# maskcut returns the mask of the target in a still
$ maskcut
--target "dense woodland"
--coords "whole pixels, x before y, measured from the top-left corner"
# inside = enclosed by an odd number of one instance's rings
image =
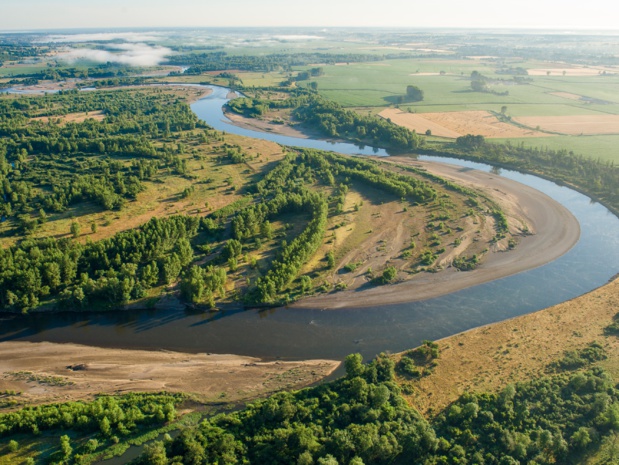
[[[530,382],[510,385],[498,394],[466,394],[434,419],[428,422],[406,403],[395,380],[394,361],[382,354],[372,363],[363,366],[360,355],[352,355],[346,358],[346,377],[335,382],[294,393],[280,393],[251,405],[239,412],[215,417],[183,432],[172,441],[155,443],[147,447],[137,464],[208,463],[231,464],[240,463],[263,464],[318,464],[322,465],[411,463],[422,464],[495,464],[499,465],[577,463],[579,455],[606,437],[616,435],[619,430],[619,394],[608,374],[598,369],[575,373],[564,373]]]
[[[259,249],[261,242],[273,240],[272,223],[284,214],[303,214],[307,225],[296,236],[277,244],[273,255],[241,297],[248,304],[278,304],[299,296],[299,271],[323,242],[328,214],[341,212],[346,192],[352,182],[366,184],[392,195],[394,199],[406,198],[414,204],[435,200],[437,193],[429,183],[413,176],[399,175],[364,160],[309,150],[292,152],[251,187],[244,203],[232,204],[201,219],[194,216],[174,216],[153,220],[139,227],[96,242],[79,242],[72,238],[30,238],[51,216],[77,211],[85,202],[104,210],[121,210],[138,196],[146,182],[162,182],[169,173],[193,179],[187,171],[183,143],[172,143],[180,132],[204,129],[201,141],[213,136],[208,128],[203,128],[189,108],[173,95],[162,92],[88,92],[66,91],[51,95],[0,100],[0,195],[0,212],[3,221],[12,227],[11,233],[25,238],[16,245],[0,250],[0,304],[4,310],[27,312],[42,306],[60,309],[96,309],[115,308],[146,297],[149,289],[179,282],[182,297],[190,303],[211,307],[225,297],[229,274],[237,269],[246,251]],[[219,149],[221,163],[244,164],[249,156],[239,147],[222,144]],[[101,121],[90,118],[76,124],[62,120],[64,114],[98,112],[106,117]],[[70,229],[74,237],[80,236],[80,224],[74,221]],[[305,101],[308,92],[302,92],[290,99]],[[193,188],[188,188],[180,196],[190,196]]]
[[[108,63],[92,67],[85,68],[71,67],[47,67],[35,72],[25,73],[16,73],[11,76],[16,80],[12,83],[20,83],[22,80],[27,79],[26,84],[32,85],[44,80],[62,81],[68,79],[87,79],[118,78],[128,76],[140,73],[141,69],[112,63]]]

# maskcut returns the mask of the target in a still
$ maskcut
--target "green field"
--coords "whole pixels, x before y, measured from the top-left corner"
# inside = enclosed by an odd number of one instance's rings
[[[599,135],[595,136],[564,136],[533,138],[527,138],[509,139],[509,141],[514,145],[522,144],[526,147],[534,147],[547,148],[553,150],[564,149],[596,159],[608,160],[617,163],[619,160],[619,135]],[[488,139],[491,142],[502,143],[507,141],[508,139]]]
[[[324,75],[314,79],[318,84],[318,91],[327,98],[363,113],[367,112],[378,113],[381,109],[398,105],[402,108],[418,113],[481,110],[500,112],[503,106],[507,106],[507,115],[514,117],[533,116],[567,116],[619,114],[619,75],[565,76],[559,74],[547,76],[529,76],[525,84],[515,84],[511,75],[496,75],[497,63],[477,60],[453,60],[443,58],[438,59],[404,59],[367,63],[358,63],[324,66]],[[511,139],[513,143],[522,143],[530,147],[546,147],[554,149],[564,149],[596,158],[619,160],[618,135],[596,135],[592,136],[557,136],[545,138]],[[489,78],[503,79],[503,82],[494,82],[490,86],[495,93],[473,92],[470,87],[470,73],[476,70]],[[400,97],[404,96],[407,85],[416,85],[424,91],[424,101],[398,103]],[[513,62],[509,66],[520,66],[532,69],[549,67],[547,62]],[[580,100],[555,93],[567,93],[587,98]],[[497,95],[504,92],[508,95]]]

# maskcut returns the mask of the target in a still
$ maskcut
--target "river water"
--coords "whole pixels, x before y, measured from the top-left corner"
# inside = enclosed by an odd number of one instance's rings
[[[354,308],[331,310],[283,308],[264,310],[229,310],[208,313],[172,310],[96,313],[41,314],[23,318],[8,318],[0,322],[0,341],[12,340],[69,342],[108,347],[163,349],[193,352],[228,353],[266,358],[297,359],[322,358],[341,359],[351,352],[359,352],[367,359],[383,351],[401,351],[415,346],[425,339],[435,340],[472,328],[529,313],[573,298],[602,285],[619,272],[619,219],[602,206],[577,192],[531,175],[501,170],[501,175],[538,189],[564,205],[580,221],[581,238],[569,252],[552,262],[541,267],[429,300],[359,309]],[[229,89],[215,87],[212,95],[191,105],[194,112],[209,125],[217,129],[250,137],[267,139],[282,144],[336,151],[349,154],[387,155],[385,151],[371,148],[360,148],[352,144],[286,137],[239,128],[230,124],[221,111]],[[420,156],[425,160],[452,163],[471,169],[490,171],[490,166],[460,160]]]

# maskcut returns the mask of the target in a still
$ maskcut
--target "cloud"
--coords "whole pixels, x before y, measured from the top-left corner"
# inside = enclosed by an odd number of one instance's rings
[[[116,44],[112,49],[116,51],[87,49],[72,49],[62,55],[61,59],[71,62],[82,60],[104,63],[110,62],[136,66],[155,66],[160,64],[165,61],[167,56],[171,55],[172,51],[168,48],[159,46],[152,46],[142,43],[130,43],[128,44]]]
[[[162,39],[159,33],[147,33],[125,32],[123,33],[100,33],[78,34],[56,35],[49,35],[39,41],[42,42],[70,43],[121,40],[134,43],[158,41]]]

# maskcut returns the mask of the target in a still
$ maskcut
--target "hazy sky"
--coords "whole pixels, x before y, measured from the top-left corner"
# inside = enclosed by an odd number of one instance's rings
[[[2,0],[0,7],[0,30],[72,28],[214,26],[383,26],[420,28],[425,27],[490,27],[581,29],[619,29],[619,2],[615,0],[440,0],[433,1],[407,0],[318,0],[305,1],[283,0],[74,0]]]

